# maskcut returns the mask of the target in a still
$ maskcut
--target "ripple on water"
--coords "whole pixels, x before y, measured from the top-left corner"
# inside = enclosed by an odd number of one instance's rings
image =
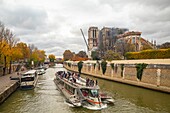
[[[100,79],[98,79],[99,84],[101,88],[101,90],[108,92],[107,93],[115,98],[115,105],[108,105],[108,108],[104,109],[100,111],[94,111],[83,108],[82,107],[78,108],[74,108],[70,107],[64,103],[65,99],[63,95],[58,91],[53,81],[55,72],[62,69],[63,71],[63,68],[50,68],[46,71],[46,75],[40,76],[36,87],[34,90],[24,91],[22,91],[18,90],[11,95],[1,106],[0,104],[0,113],[166,113],[170,112],[170,101],[168,100],[170,97],[169,95],[164,94],[138,88],[113,82],[108,81]]]

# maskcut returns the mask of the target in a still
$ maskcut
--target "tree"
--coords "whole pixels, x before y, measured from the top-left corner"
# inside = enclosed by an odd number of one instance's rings
[[[141,81],[143,73],[143,71],[147,66],[149,64],[141,63],[143,64],[140,63],[138,64],[136,64],[137,77],[139,81],[140,80]]]
[[[29,60],[29,59],[31,55],[30,50],[26,43],[23,42],[17,43],[16,47],[17,45],[17,49],[18,47],[22,53],[23,57],[22,55],[22,60],[25,61]]]
[[[71,60],[73,57],[73,53],[69,50],[65,50],[64,54],[63,52],[64,61]]]
[[[7,44],[5,40],[4,39],[4,33],[5,29],[4,25],[0,22],[0,58],[3,53],[4,48],[6,45]]]
[[[167,42],[163,43],[160,47],[160,49],[166,49],[170,48],[170,42]]]
[[[29,44],[28,49],[29,47],[30,56],[34,50],[38,48],[34,46],[36,45],[32,44]]]
[[[105,74],[107,67],[107,62],[106,61],[102,61],[101,64],[102,69],[102,73]]]
[[[9,61],[8,63],[7,58],[10,54],[9,50],[9,46],[7,42],[5,41],[3,41],[2,44],[3,46],[4,44],[3,49],[1,52],[1,56],[3,61],[2,62],[4,66],[3,67],[3,75],[7,74],[6,73],[6,69],[8,65]]]
[[[122,53],[120,54],[125,58],[126,51],[127,52],[134,52],[135,50],[135,45],[133,44],[128,43],[122,40],[116,43],[116,50],[118,53]]]
[[[112,51],[113,50],[108,50],[104,56],[104,60],[108,60],[109,61],[113,60],[117,60],[121,59],[119,54]]]
[[[80,52],[76,55],[83,58],[87,58],[88,57],[86,53],[87,52],[82,51],[78,51]]]
[[[31,61],[38,61],[36,62],[40,63],[45,61],[45,51],[43,50],[39,50],[37,49],[33,46],[32,45],[28,47],[27,44],[22,42],[18,43],[19,39],[17,39],[13,33],[12,33],[10,29],[6,28],[5,27],[0,21],[0,62],[3,66],[3,76],[4,74],[5,76],[7,68],[9,70],[8,73],[11,73],[11,68],[13,60],[14,61],[18,61],[22,60],[26,62]]]
[[[12,56],[13,54],[12,60],[14,61],[18,61],[19,63],[19,60],[23,58],[23,55],[20,48],[16,47],[13,47],[12,50]]]
[[[49,56],[50,62],[54,62],[55,58],[56,59],[55,55],[51,54]]]
[[[4,27],[4,26],[0,21],[0,49],[1,53],[0,51],[0,57],[3,53],[4,61],[4,75],[5,73],[6,67],[9,62],[9,73],[11,73],[12,55],[13,56],[12,54],[12,52],[13,54],[12,49],[16,44],[18,40],[16,39],[14,35],[11,31],[10,29]]]
[[[96,51],[92,51],[91,56],[92,60],[100,60],[99,55],[100,54]]]
[[[81,61],[79,61],[78,64],[78,68],[79,74],[81,74],[81,70],[83,66],[83,62]]]
[[[34,61],[34,66],[40,66],[42,62],[43,63],[45,60],[45,55],[46,57],[45,52],[44,50],[38,50],[37,48],[32,52],[31,57],[29,62],[32,63],[30,62]]]
[[[5,35],[6,37],[5,31],[5,27],[0,21],[0,57],[2,61],[1,61],[3,65],[3,75],[5,75],[6,68],[7,64],[6,59],[6,51],[7,51],[9,46],[6,40],[6,39]]]
[[[73,55],[73,58],[70,60],[77,61],[84,61],[89,59],[87,57],[83,58],[84,57],[80,57],[77,55]]]
[[[143,44],[142,50],[154,49],[150,46],[151,45],[146,44],[144,46]]]
[[[9,51],[10,53],[9,58],[10,62],[9,71],[9,75],[11,73],[12,65],[12,61],[13,57],[12,59],[13,55],[13,50],[12,52],[13,48],[14,46],[15,48],[15,46],[19,40],[20,39],[16,39],[13,33],[8,29],[6,29],[6,34],[8,34],[6,38],[7,41],[9,45]]]

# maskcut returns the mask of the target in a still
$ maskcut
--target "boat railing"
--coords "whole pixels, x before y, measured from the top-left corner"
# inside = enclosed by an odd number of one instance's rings
[[[61,73],[57,73],[55,74],[56,76],[57,77],[64,82],[64,81],[76,87],[84,87],[93,88],[100,87],[98,85],[94,83],[94,80],[92,84],[93,85],[89,84],[91,82],[86,83],[88,82],[84,79],[80,77],[78,78],[71,77],[77,80],[74,81],[73,79],[71,80],[68,78],[66,78],[61,75],[63,73],[59,72]]]

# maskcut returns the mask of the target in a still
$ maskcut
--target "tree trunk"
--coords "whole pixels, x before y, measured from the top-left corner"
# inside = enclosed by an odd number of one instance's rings
[[[4,56],[4,64],[3,71],[3,75],[7,74],[6,73],[6,62],[7,64],[6,60],[6,56]]]
[[[12,64],[12,60],[10,58],[10,65],[9,70],[9,74],[11,74]]]

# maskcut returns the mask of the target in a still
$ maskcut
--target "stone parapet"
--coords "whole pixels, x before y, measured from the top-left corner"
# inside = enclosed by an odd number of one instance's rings
[[[162,61],[167,63],[163,64],[159,58],[158,62],[157,60],[153,59],[155,60],[136,60],[136,63],[133,61],[127,60],[121,61],[123,60],[117,61],[108,62],[107,68],[105,73],[103,76],[101,66],[96,64],[95,66],[95,61],[87,62],[86,60],[83,64],[82,73],[101,78],[114,81],[123,83],[137,86],[155,90],[164,92],[169,93],[170,93],[170,59],[163,59]],[[140,80],[137,79],[137,73],[136,64],[141,63],[143,61],[145,63],[149,62],[148,63],[147,67],[143,71],[142,79]],[[76,64],[75,66],[74,64],[74,68],[70,67],[65,63],[64,66],[66,68],[69,70],[78,72],[78,68]],[[111,63],[114,63],[114,68],[111,68]],[[122,71],[121,65],[124,64],[124,68]],[[68,63],[72,64],[71,62]],[[156,60],[157,61],[157,65],[156,62]],[[75,62],[73,63],[75,64]],[[124,74],[121,74],[122,73]]]

